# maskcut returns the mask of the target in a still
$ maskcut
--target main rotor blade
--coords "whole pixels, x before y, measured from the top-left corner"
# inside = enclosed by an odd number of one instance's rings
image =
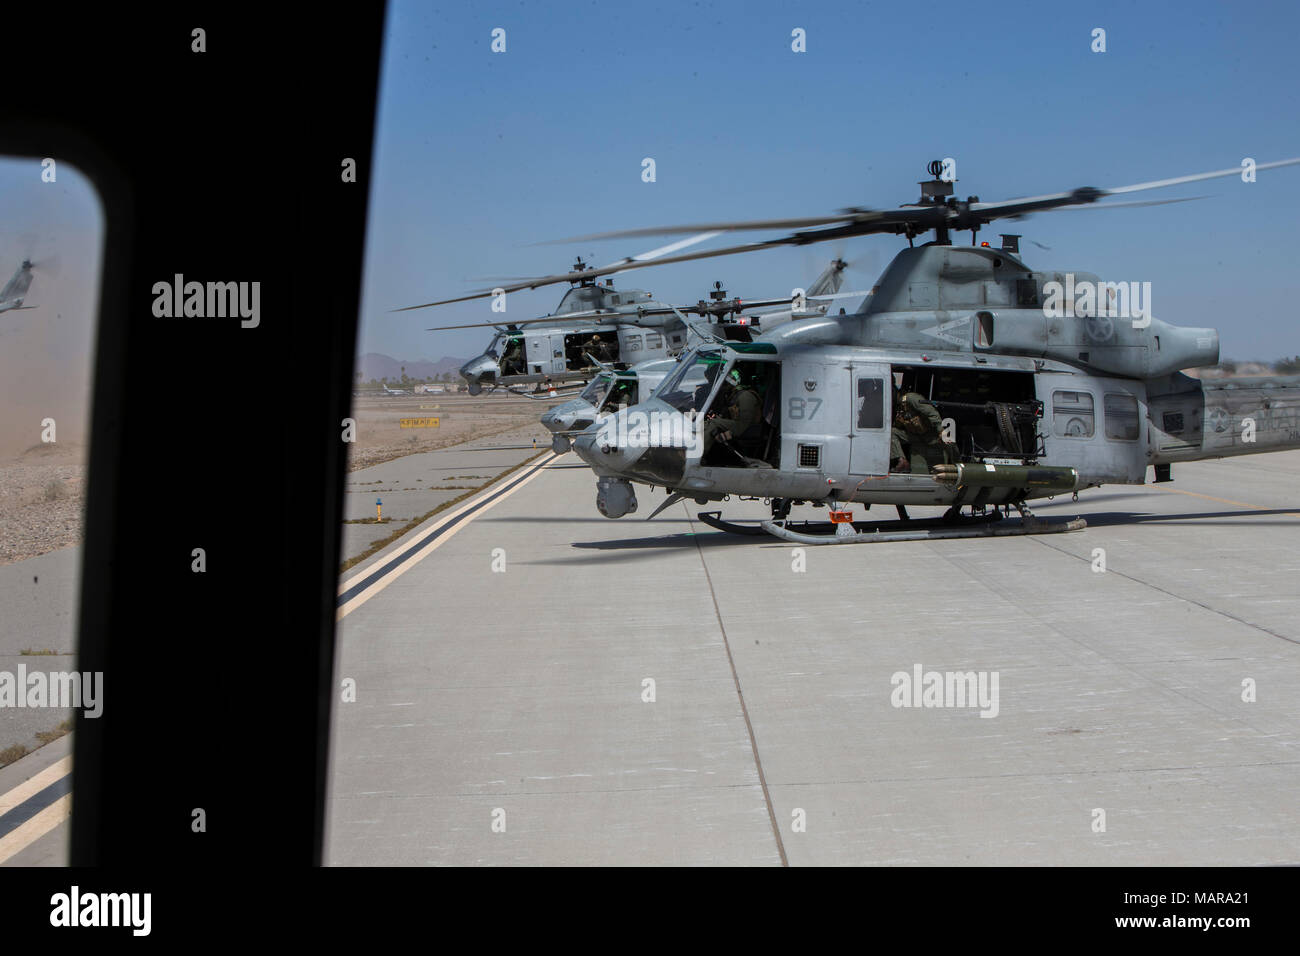
[[[437,327],[426,329],[426,331],[442,331],[463,329],[492,327],[497,328],[503,324],[499,321],[497,322],[476,323],[452,326]],[[525,320],[525,323],[515,323],[518,324],[524,324],[529,321],[538,321],[536,320]]]
[[[746,312],[768,307],[789,306],[792,301],[792,296],[785,296],[780,298],[764,299],[729,298],[713,301],[700,301],[675,306],[669,305],[654,308],[638,307],[637,312],[641,315],[664,315],[673,314],[679,311],[700,315],[713,314],[726,314],[732,312]]]
[[[1091,203],[1056,207],[1062,210],[1101,209],[1124,208],[1166,205],[1210,198],[1207,195],[1198,196],[1184,197],[1168,199],[1128,201],[1103,203]]]
[[[1066,192],[992,202],[964,202],[909,204],[890,211],[853,207],[834,215],[816,217],[725,222],[619,231],[555,241],[567,242],[691,232],[702,233],[694,238],[600,268],[522,281],[503,288],[504,293],[564,282],[576,282],[640,268],[725,256],[788,245],[802,245],[879,233],[907,233],[910,237],[932,229],[960,232],[975,229],[1001,218],[1018,218],[1034,212],[1094,206],[1100,198],[1240,174],[1242,167],[1233,168],[1105,189],[1082,187]],[[769,228],[801,228],[784,237],[679,255],[664,255],[723,232],[755,230]],[[392,311],[404,311],[494,295],[490,291]],[[1300,157],[1254,165],[1256,171],[1298,164]],[[1187,200],[1150,201],[1153,206]],[[1101,208],[1117,208],[1127,203],[1109,203]]]
[[[1239,166],[1228,169],[1179,177],[1133,185],[1112,188],[1105,191],[1108,195],[1114,195],[1159,188],[1186,183],[1241,174],[1244,168]],[[1300,157],[1254,165],[1256,171],[1291,165],[1300,163]]]
[[[833,300],[845,298],[862,298],[871,294],[871,290],[862,291],[858,291],[842,292],[831,294],[806,296],[808,301],[820,301]]]
[[[562,244],[618,238],[630,238],[698,232],[715,235],[726,232],[806,227],[851,221],[856,217],[852,214],[844,213],[812,217],[723,222],[688,225],[678,225],[615,231],[546,241],[538,244]]]
[[[630,258],[640,261],[655,259],[667,254],[672,253],[715,237],[723,233],[720,231],[704,231],[699,234]]]
[[[1242,174],[1243,168],[1239,166],[1233,168],[1105,189],[1086,187],[1067,192],[988,203],[971,203],[968,208],[983,217],[999,218],[1015,214],[1014,209],[1022,213],[1046,209],[1091,204],[1102,197],[1161,188],[1209,179]],[[1299,157],[1255,165],[1256,170],[1276,168],[1300,163]]]
[[[607,318],[631,323],[635,314],[615,311],[594,312],[590,311],[560,315],[553,315],[521,320],[498,320],[494,322],[488,322],[430,328],[425,331],[437,331],[489,327],[498,327],[508,324],[516,326],[544,323],[548,323],[560,326],[573,322],[591,324],[590,320]]]
[[[636,268],[632,263],[652,264],[652,261],[664,255],[716,237],[719,232],[707,232],[634,256],[625,258],[610,266],[547,276],[522,278],[507,285],[495,287],[505,294],[565,282],[576,283],[586,279],[615,274],[629,268]],[[390,310],[390,312],[401,312],[489,297],[498,294],[495,288],[444,300]]]
[[[389,310],[392,313],[410,311],[439,305],[450,304],[482,298],[489,297],[497,293],[493,291],[481,292],[453,298]],[[515,291],[536,286],[516,285],[502,288],[503,292]]]

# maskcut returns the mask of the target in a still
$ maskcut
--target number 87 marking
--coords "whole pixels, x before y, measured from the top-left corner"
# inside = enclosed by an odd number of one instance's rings
[[[818,398],[807,399],[795,397],[789,399],[788,408],[788,419],[793,420],[811,420],[816,416],[823,402]]]

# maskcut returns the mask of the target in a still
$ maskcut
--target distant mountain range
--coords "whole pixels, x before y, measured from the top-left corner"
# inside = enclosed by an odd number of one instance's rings
[[[422,359],[416,360],[399,360],[387,355],[376,353],[366,353],[359,358],[355,366],[355,372],[360,374],[362,383],[386,378],[390,381],[400,381],[403,367],[407,376],[412,379],[419,380],[436,377],[448,372],[454,373],[468,360],[463,358],[445,357],[435,360]]]

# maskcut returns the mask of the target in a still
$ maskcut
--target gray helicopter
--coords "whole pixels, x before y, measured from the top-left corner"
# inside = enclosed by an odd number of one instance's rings
[[[34,263],[29,259],[24,259],[13,276],[0,291],[0,312],[15,310],[34,309],[38,306],[24,306],[23,303],[32,282]]]
[[[541,387],[590,379],[603,363],[622,366],[679,355],[688,343],[687,329],[666,309],[647,313],[654,306],[652,293],[637,289],[616,290],[611,279],[578,278],[552,314],[508,324],[488,323],[441,327],[429,331],[492,326],[497,332],[483,353],[465,363],[459,370],[473,396],[498,387],[533,385]],[[575,274],[587,270],[580,258],[572,269]]]
[[[722,327],[740,327],[747,324],[731,317],[742,310],[740,300],[719,299],[690,306],[675,307],[655,301],[650,292],[637,289],[615,289],[611,278],[598,283],[597,275],[609,276],[621,270],[617,266],[636,262],[648,263],[665,250],[675,250],[710,236],[706,234],[595,271],[579,258],[569,273],[522,280],[487,291],[395,310],[407,311],[491,296],[503,306],[508,293],[566,281],[572,284],[553,314],[510,323],[491,322],[439,327],[428,331],[492,327],[497,331],[487,349],[458,369],[474,396],[486,389],[535,385],[538,392],[557,384],[588,381],[604,364],[624,368],[649,361],[679,356],[689,343],[689,325],[680,318],[683,311],[693,312]],[[773,306],[791,307],[792,297],[744,302],[745,309]]]
[[[796,289],[792,300],[765,300],[755,303],[728,298],[720,282],[715,283],[708,303],[702,300],[692,306],[666,307],[680,312],[683,323],[690,329],[693,340],[706,342],[722,340],[751,341],[753,336],[762,332],[760,321],[819,318],[824,316],[837,298],[862,298],[866,292],[840,292],[847,263],[837,255],[806,291]],[[552,447],[558,454],[570,450],[572,437],[621,408],[646,400],[667,374],[676,367],[675,358],[645,361],[624,370],[601,362],[601,370],[577,397],[552,408],[542,415],[541,422],[553,435]],[[687,310],[724,321],[711,326],[702,326],[687,317]],[[774,308],[773,301],[785,306],[781,311],[761,311]],[[746,310],[758,313],[745,316]]]
[[[400,312],[492,297],[494,310],[503,309],[509,293],[567,282],[571,285],[553,314],[507,324],[499,321],[440,327],[428,331],[492,327],[497,331],[487,349],[459,369],[474,396],[489,388],[535,385],[535,391],[549,391],[558,383],[588,381],[604,364],[624,368],[649,361],[679,356],[689,343],[691,323],[683,315],[694,312],[732,338],[746,338],[750,321],[740,313],[778,306],[799,315],[823,314],[832,295],[812,296],[797,289],[790,296],[757,300],[728,299],[718,282],[708,301],[678,307],[655,301],[651,293],[638,289],[616,290],[608,277],[628,269],[651,265],[665,256],[721,234],[716,231],[705,231],[686,239],[594,269],[578,258],[571,272],[517,280],[490,290],[394,310]]]
[[[1170,481],[1177,462],[1300,448],[1300,375],[1226,383],[1202,382],[1181,370],[1217,364],[1220,342],[1216,329],[1180,328],[1125,308],[1133,290],[1090,274],[1033,271],[1019,256],[1017,235],[1005,235],[1002,247],[951,245],[951,233],[977,229],[994,220],[1054,209],[1083,207],[1114,195],[1241,173],[1239,168],[1105,190],[1095,188],[1003,202],[957,201],[935,162],[918,202],[893,210],[852,209],[831,217],[689,227],[724,230],[819,225],[825,227],[699,255],[722,254],[885,232],[906,235],[910,247],[897,255],[856,313],[788,324],[749,343],[718,339],[687,352],[650,399],[594,424],[575,439],[574,449],[597,475],[597,509],[611,519],[637,511],[634,482],[664,488],[669,495],[650,518],[675,501],[718,502],[733,496],[770,502],[772,518],[757,525],[724,521],[718,511],[699,516],[713,527],[813,544],[1076,531],[1084,521],[1050,522],[1033,517],[1026,502],[1110,483],[1144,484],[1150,465],[1156,482]],[[899,398],[913,395],[932,405],[943,418],[941,454],[895,465],[891,443],[907,416]],[[710,430],[706,422],[742,387],[757,395],[762,414],[740,434]],[[900,522],[852,521],[853,503],[896,505]],[[830,508],[830,523],[789,521],[793,505]],[[942,519],[908,521],[908,505],[945,506]],[[1183,201],[1101,203],[1096,209]],[[911,240],[929,230],[936,238],[918,248]],[[1292,159],[1257,166],[1262,169],[1299,163]],[[1015,507],[1022,520],[999,523]]]
[[[594,423],[620,410],[647,400],[662,381],[677,365],[676,360],[669,358],[640,363],[627,369],[618,369],[608,365],[591,380],[577,397],[548,409],[541,417],[541,422],[552,434],[552,449],[559,454],[571,450],[573,436],[581,433]]]

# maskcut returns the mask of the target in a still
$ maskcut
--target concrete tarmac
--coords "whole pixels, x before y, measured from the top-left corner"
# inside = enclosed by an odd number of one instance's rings
[[[81,555],[81,546],[72,546],[6,565],[0,565],[0,608],[4,609],[3,622],[0,626],[0,671],[17,676],[23,667],[28,675],[38,671],[46,674],[75,670],[76,625]],[[53,731],[62,721],[74,717],[72,708],[35,708],[0,706],[0,751],[15,745],[34,750],[42,746],[35,733]]]
[[[70,778],[70,734],[43,747],[35,733],[54,730],[60,721],[74,717],[72,708],[0,707],[0,750],[18,743],[33,752],[0,770],[0,866],[66,865],[69,844]],[[493,438],[518,444],[508,448],[481,448],[479,441],[421,454],[411,455],[349,474],[345,500],[348,518],[366,515],[365,502],[379,488],[392,523],[377,525],[345,524],[343,558],[360,553],[373,541],[389,535],[411,519],[467,492],[464,487],[488,486],[494,477],[539,453],[530,449],[534,437],[545,450],[550,436],[536,423]],[[73,547],[0,567],[0,605],[6,609],[5,625],[0,630],[0,672],[75,670],[75,623],[80,571],[80,547]],[[359,564],[354,574],[382,560],[390,547]],[[43,773],[39,789],[25,784]]]
[[[485,439],[423,453],[408,455],[349,473],[345,487],[342,561],[365,552],[374,542],[386,538],[411,520],[489,483],[499,474],[531,456],[550,447],[550,435],[541,425],[533,424]],[[377,501],[381,501],[383,523],[374,523]]]
[[[14,763],[0,769],[0,867],[67,866],[70,841],[72,734],[67,734]]]
[[[796,549],[787,543],[716,533],[696,519],[697,506],[678,503],[651,522],[641,520],[663,500],[639,488],[639,515],[611,522],[595,512],[595,478],[570,454],[553,460],[513,492],[471,515],[341,620],[338,678],[356,681],[356,701],[337,705],[333,738],[327,860],[334,864],[925,864],[1238,865],[1300,863],[1300,646],[1299,451],[1176,466],[1174,484],[1106,487],[1034,506],[1041,515],[1087,518],[1087,531],[1065,535]],[[901,696],[917,671],[946,694]],[[726,517],[765,517],[761,503],[722,504]],[[981,701],[957,695],[966,674],[988,692]]]

